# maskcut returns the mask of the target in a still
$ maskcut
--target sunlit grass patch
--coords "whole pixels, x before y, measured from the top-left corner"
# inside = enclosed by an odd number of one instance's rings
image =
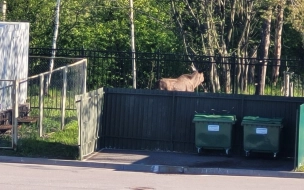
[[[304,172],[304,166],[300,166],[300,167],[295,170],[295,171],[300,172]]]

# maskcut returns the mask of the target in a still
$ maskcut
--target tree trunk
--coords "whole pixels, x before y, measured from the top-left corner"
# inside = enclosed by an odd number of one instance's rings
[[[51,82],[51,78],[54,65],[54,60],[56,53],[56,44],[58,35],[59,25],[60,7],[60,0],[57,0],[55,11],[55,22],[53,38],[52,45],[52,55],[49,66],[49,72],[51,72],[47,76],[46,84],[44,86],[44,94],[47,95],[48,95],[48,92],[49,86]]]
[[[277,82],[278,82],[279,70],[281,63],[280,58],[281,60],[281,50],[282,46],[281,42],[282,34],[284,10],[283,3],[284,5],[284,0],[281,0],[281,5],[278,5],[277,8],[277,12],[275,30],[275,43],[274,58],[275,60],[272,72],[272,81],[274,86],[276,86]]]
[[[215,61],[213,56],[211,56],[210,59],[210,76],[211,88],[211,92],[215,93],[220,91],[220,86],[219,77],[217,69],[217,65]]]
[[[250,25],[251,19],[251,14],[253,6],[253,2],[251,1],[249,2],[244,3],[244,9],[245,11],[243,12],[245,20],[244,27],[240,29],[242,32],[239,38],[238,43],[237,53],[240,58],[238,62],[238,71],[237,75],[238,81],[237,80],[239,90],[242,92],[246,91],[247,85],[247,81],[248,67],[247,62],[245,58],[246,58],[248,54],[247,51],[249,41],[250,31],[251,23]]]
[[[255,94],[258,95],[264,95],[265,83],[266,78],[267,64],[268,54],[270,43],[270,37],[271,21],[272,11],[270,6],[267,11],[265,16],[263,20],[262,32],[261,36],[260,51],[260,56],[259,56],[261,61],[258,64],[259,69],[258,78],[259,76],[258,85],[256,86],[256,90]]]
[[[228,63],[227,58],[221,58],[222,65],[223,69],[223,78],[224,92],[227,93],[231,93],[231,64]]]
[[[234,29],[235,11],[236,13],[236,4],[235,0],[231,0],[231,4],[230,17],[230,23],[229,21],[228,26],[226,42],[227,49],[230,49],[232,40],[232,36]]]
[[[249,55],[249,59],[250,57],[249,63],[249,67],[248,82],[251,84],[255,84],[256,80],[255,79],[255,68],[257,57],[257,46],[255,46],[250,50]]]

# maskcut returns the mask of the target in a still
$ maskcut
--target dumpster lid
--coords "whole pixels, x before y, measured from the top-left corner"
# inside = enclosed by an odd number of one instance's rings
[[[222,122],[235,122],[236,120],[236,116],[234,115],[222,115],[206,114],[195,114],[194,119],[193,117],[193,122],[203,121]]]
[[[244,116],[241,125],[248,124],[259,124],[276,125],[282,125],[283,118],[265,118],[257,116]]]

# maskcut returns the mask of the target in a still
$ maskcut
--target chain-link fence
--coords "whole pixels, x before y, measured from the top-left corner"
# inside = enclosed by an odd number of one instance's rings
[[[65,125],[71,121],[77,121],[77,116],[75,104],[75,95],[86,93],[86,75],[87,59],[81,59],[38,57],[30,57],[29,59],[32,67],[29,72],[31,76],[26,79],[20,80],[4,81],[0,81],[1,105],[3,109],[1,110],[0,127],[1,132],[0,141],[0,146],[3,147],[13,148],[15,139],[12,135],[12,131],[14,119],[13,114],[16,109],[17,111],[16,118],[19,128],[17,138],[21,138],[39,134],[41,136],[63,129]],[[13,105],[14,91],[13,89],[15,83],[19,105],[15,107]],[[54,65],[53,68],[50,72],[48,65],[53,58]],[[40,68],[39,70],[35,70],[36,66]]]
[[[77,119],[76,115],[75,100],[74,102],[75,95],[84,93],[86,90],[86,72],[87,60],[82,59],[54,58],[54,68],[52,72],[45,72],[32,76],[27,79],[28,86],[28,103],[30,103],[31,111],[31,116],[38,116],[40,137],[45,133],[53,132],[59,129],[63,129],[63,126],[69,121]],[[46,66],[51,60],[51,58],[41,57],[30,57],[32,67],[33,66],[40,67],[39,71],[47,70]],[[35,69],[30,69],[31,73],[36,73]]]

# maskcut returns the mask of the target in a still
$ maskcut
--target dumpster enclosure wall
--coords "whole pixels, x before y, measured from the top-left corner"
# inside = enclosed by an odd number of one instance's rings
[[[299,167],[304,166],[304,104],[302,104],[299,109],[299,118],[298,131],[298,135],[297,139],[298,141],[296,142],[297,146],[297,167]]]
[[[236,115],[237,121],[232,132],[232,151],[235,155],[244,153],[243,146],[243,128],[241,124],[243,116],[257,116],[270,118],[277,117],[283,118],[283,127],[280,140],[280,156],[294,157],[295,147],[295,135],[297,123],[297,110],[304,100],[304,98],[281,97],[227,94],[179,92],[171,92],[156,90],[142,90],[109,88],[105,88],[104,104],[102,120],[103,124],[101,136],[101,148],[133,149],[140,150],[156,150],[186,152],[197,152],[195,145],[195,125],[192,121],[195,113],[207,113],[222,114],[227,113]]]
[[[0,22],[0,80],[11,80],[26,79],[28,76],[28,61],[29,39],[29,23],[17,22]],[[0,81],[0,99],[1,109],[7,109],[11,108],[12,104],[10,94],[7,94],[5,90],[11,83],[4,81]],[[18,98],[20,104],[25,103],[27,98],[27,83],[20,83],[19,90]]]

